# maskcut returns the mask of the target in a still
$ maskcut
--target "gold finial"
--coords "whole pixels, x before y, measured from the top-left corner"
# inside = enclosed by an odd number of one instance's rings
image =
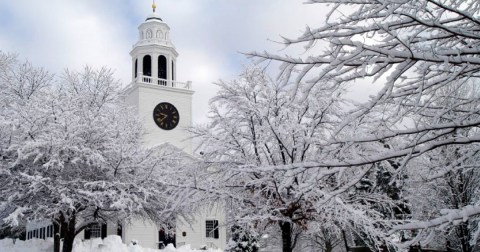
[[[156,7],[155,0],[153,0],[153,2],[152,6],[153,12],[155,12],[157,5]]]

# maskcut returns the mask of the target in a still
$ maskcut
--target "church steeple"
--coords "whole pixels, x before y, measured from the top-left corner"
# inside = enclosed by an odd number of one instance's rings
[[[170,28],[162,19],[156,10],[156,5],[154,0],[151,8],[153,11],[138,28],[139,32],[139,37],[130,54],[132,57],[132,80],[136,83],[150,83],[166,87],[190,89],[190,83],[176,82],[176,62],[178,54],[170,38]]]
[[[142,141],[144,145],[153,149],[155,154],[171,153],[177,155],[179,159],[188,162],[193,158],[193,150],[192,137],[188,130],[192,125],[192,97],[194,93],[189,82],[177,82],[176,77],[176,61],[178,54],[169,36],[170,27],[159,17],[154,1],[151,13],[142,24],[138,27],[139,37],[130,53],[132,57],[133,81],[125,90],[124,95],[126,103],[134,109],[142,123],[143,129]],[[209,247],[226,248],[225,213],[222,202],[211,208],[202,207],[194,214],[195,221],[187,223],[180,220],[176,222],[176,231],[178,235],[176,239],[177,244],[190,244],[194,247],[199,247],[210,243]],[[125,225],[122,233],[123,241],[130,241],[135,240],[143,246],[154,248],[168,241],[157,235],[159,231],[152,221],[139,220],[132,217],[132,224]],[[213,223],[218,226],[215,232],[216,239],[212,238],[210,231],[205,231],[205,223]],[[191,158],[178,152],[178,149],[192,156]]]
[[[176,65],[178,54],[170,38],[170,28],[161,18],[154,2],[151,10],[145,21],[138,26],[138,38],[130,53],[132,60],[132,83],[126,88],[125,97],[127,104],[135,107],[144,126],[145,134],[142,139],[145,145],[151,147],[166,143],[170,144],[190,154],[192,153],[192,144],[187,130],[192,124],[192,96],[194,92],[191,87],[191,82],[181,82],[177,80],[176,71]]]

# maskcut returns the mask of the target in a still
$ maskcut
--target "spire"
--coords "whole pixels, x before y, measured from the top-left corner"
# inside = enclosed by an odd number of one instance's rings
[[[157,7],[155,1],[156,0],[153,0],[152,8],[154,13],[155,13],[156,7]]]
[[[147,17],[146,21],[153,20],[163,21],[160,17],[156,12],[157,5],[156,4],[155,0],[153,0],[152,3],[151,8],[152,6],[153,13],[152,13]]]

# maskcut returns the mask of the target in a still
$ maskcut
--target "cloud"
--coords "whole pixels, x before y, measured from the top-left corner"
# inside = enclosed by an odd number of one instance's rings
[[[37,1],[28,3],[21,0],[6,5],[13,14],[8,24],[0,26],[0,32],[4,37],[7,29],[9,42],[3,50],[19,53],[23,57],[54,72],[59,72],[65,68],[78,68],[84,65],[101,66],[106,65],[117,69],[124,69],[123,64],[117,64],[121,61],[129,63],[128,48],[125,43],[115,42],[127,40],[122,30],[118,29],[122,26],[121,21],[109,19],[110,15],[103,15],[98,12],[99,7],[87,1]]]
[[[171,28],[171,37],[180,55],[177,62],[178,81],[192,80],[196,92],[194,96],[194,122],[204,122],[208,107],[208,100],[216,93],[216,86],[211,83],[221,79],[233,79],[241,70],[242,66],[250,62],[238,52],[248,52],[252,50],[278,52],[283,47],[268,40],[279,40],[281,35],[297,37],[307,24],[317,25],[326,13],[317,5],[303,5],[300,1],[282,0],[228,0],[177,0],[175,1],[157,1],[157,10],[165,21]],[[125,85],[131,81],[131,59],[129,53],[137,39],[137,27],[151,11],[150,1],[127,0],[113,1],[84,0],[80,1],[48,0],[38,1],[18,0],[12,1],[0,0],[0,48],[4,51],[19,53],[22,58],[27,58],[35,64],[45,67],[53,72],[59,73],[65,68],[78,69],[84,65],[107,66],[115,70],[117,78],[122,80]]]

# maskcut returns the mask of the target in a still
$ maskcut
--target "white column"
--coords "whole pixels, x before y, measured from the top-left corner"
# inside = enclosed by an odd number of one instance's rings
[[[166,59],[167,59],[166,65],[167,77],[167,82],[171,85],[169,86],[173,86],[171,70],[171,62],[172,58],[170,54],[168,54]]]
[[[137,56],[138,62],[137,77],[139,80],[139,82],[143,82],[143,59],[144,55],[139,55]]]
[[[152,80],[154,83],[152,84],[158,84],[158,59],[159,55],[154,53],[151,54],[152,60]]]
[[[135,81],[135,73],[136,75],[135,70],[135,62],[136,58],[134,57],[132,57],[132,82]],[[138,65],[137,66],[138,68]],[[138,69],[137,70],[138,72]]]
[[[177,71],[176,60],[171,60],[173,61],[169,64],[172,66],[173,66],[172,77],[172,79],[176,79],[177,80],[178,78],[176,73]]]

